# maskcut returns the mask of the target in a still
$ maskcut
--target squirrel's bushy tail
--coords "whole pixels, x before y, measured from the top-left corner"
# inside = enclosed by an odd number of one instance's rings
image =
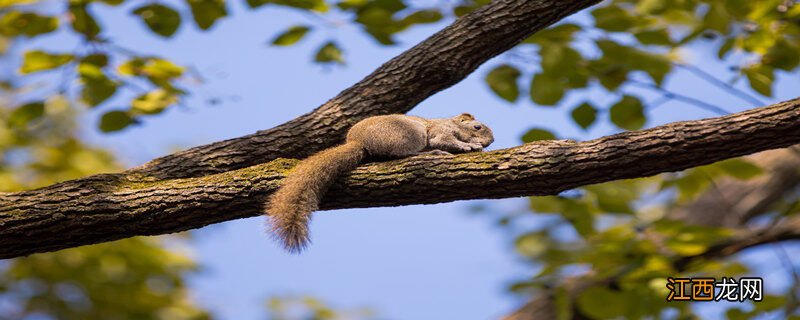
[[[324,150],[302,161],[289,172],[282,185],[271,197],[266,204],[265,212],[269,215],[271,234],[288,251],[292,253],[300,253],[310,242],[308,226],[312,213],[317,210],[321,199],[336,178],[342,174],[354,170],[364,157],[365,151],[361,142],[351,141],[339,146]]]

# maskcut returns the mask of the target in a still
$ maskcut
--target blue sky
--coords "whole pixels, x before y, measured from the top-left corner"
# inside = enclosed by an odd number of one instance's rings
[[[490,319],[506,313],[518,303],[505,289],[512,280],[531,273],[512,253],[512,235],[503,234],[492,214],[468,214],[471,205],[490,205],[490,212],[507,212],[525,207],[525,199],[466,201],[434,205],[326,211],[316,214],[312,226],[314,245],[301,256],[286,255],[265,236],[263,217],[231,221],[194,231],[193,252],[206,270],[191,280],[197,299],[224,319],[263,319],[266,298],[273,295],[310,294],[343,308],[366,306],[391,319]],[[441,28],[443,24],[415,28],[399,37],[398,46],[382,47],[353,27],[317,32],[292,48],[276,48],[265,45],[274,35],[299,22],[312,22],[307,16],[287,9],[271,8],[249,11],[241,7],[241,1],[232,1],[232,18],[223,19],[209,32],[201,32],[186,22],[173,39],[163,40],[153,36],[125,10],[97,8],[108,35],[119,45],[146,53],[156,54],[193,67],[206,79],[202,85],[188,87],[192,94],[183,105],[146,120],[143,125],[113,134],[102,134],[91,128],[83,133],[91,142],[113,149],[127,165],[134,166],[175,150],[248,134],[277,125],[313,109],[373,71],[376,67]],[[490,150],[518,145],[520,136],[531,127],[549,128],[563,137],[586,139],[616,132],[605,120],[585,133],[570,122],[568,109],[539,107],[525,100],[512,106],[493,96],[481,80],[496,58],[459,84],[424,101],[410,113],[427,117],[445,117],[468,111],[494,129],[496,141]],[[684,73],[667,81],[671,89],[721,104],[734,113],[750,106]],[[715,116],[708,112],[672,101],[648,112],[650,126],[667,122]],[[345,48],[346,67],[325,68],[310,63],[315,49],[331,35]],[[34,41],[33,47],[73,48],[75,40],[63,34]],[[567,98],[567,106],[585,100],[608,102],[615,98],[594,89]],[[685,56],[711,73],[724,73],[725,68],[688,51]],[[795,78],[780,82],[775,101],[790,98],[799,81]],[[100,112],[89,112],[84,119],[93,129]],[[120,95],[110,105],[123,106],[131,95]],[[219,98],[223,103],[209,106],[207,99]],[[770,258],[765,255],[749,259],[761,261]]]

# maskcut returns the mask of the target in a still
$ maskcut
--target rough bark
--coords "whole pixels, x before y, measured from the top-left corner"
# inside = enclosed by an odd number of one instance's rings
[[[584,185],[628,178],[644,177],[663,172],[675,171],[756,152],[800,143],[800,98],[723,117],[674,123],[649,129],[622,133],[585,142],[555,141],[527,144],[516,148],[454,156],[420,156],[395,161],[367,164],[339,180],[322,202],[322,209],[403,205],[461,200],[556,194],[562,191]],[[152,235],[182,231],[228,220],[260,214],[263,199],[276,189],[284,175],[297,160],[278,159],[268,163],[202,177],[164,180],[138,174],[101,175],[65,182],[41,189],[0,195],[0,259],[141,235]]]
[[[386,63],[362,80],[311,112],[274,128],[237,138],[201,146],[156,159],[131,171],[161,179],[194,177],[242,168],[280,158],[302,158],[339,142],[348,128],[356,122],[369,116],[406,112],[428,97],[459,82],[487,60],[511,48],[534,33],[584,8],[600,2],[600,0],[496,0],[457,20],[451,25]]]

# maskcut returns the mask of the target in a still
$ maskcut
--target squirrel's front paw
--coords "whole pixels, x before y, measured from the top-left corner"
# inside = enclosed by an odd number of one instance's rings
[[[470,150],[468,151],[480,151],[484,148],[483,147],[481,144],[477,143],[470,143],[469,145],[468,143]]]

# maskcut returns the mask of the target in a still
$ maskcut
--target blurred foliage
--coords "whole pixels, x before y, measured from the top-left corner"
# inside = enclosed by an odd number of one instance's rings
[[[153,238],[137,237],[114,242],[69,249],[51,253],[37,254],[27,257],[14,259],[1,268],[0,283],[0,319],[209,319],[210,315],[190,301],[184,278],[186,274],[196,269],[196,264],[186,254],[176,250],[164,248],[163,238]]]
[[[377,319],[374,312],[368,308],[348,309],[337,309],[333,308],[324,302],[316,298],[308,296],[285,296],[271,298],[267,301],[268,319],[273,320],[356,320]]]
[[[549,106],[563,104],[570,95],[586,94],[586,90],[601,88],[620,97],[616,102],[581,101],[570,106],[575,124],[586,130],[604,117],[621,129],[637,129],[647,124],[647,103],[635,87],[648,87],[668,100],[677,96],[664,88],[668,77],[687,64],[683,56],[687,48],[701,44],[711,48],[718,60],[731,65],[730,79],[718,81],[731,87],[743,81],[755,95],[772,96],[776,72],[794,72],[800,63],[800,41],[797,36],[800,25],[800,7],[792,0],[651,0],[643,1],[615,0],[590,8],[583,14],[586,18],[568,20],[534,35],[505,56],[506,62],[493,67],[485,76],[488,89],[504,100],[515,104],[522,95],[537,105]],[[116,131],[140,122],[141,118],[158,114],[179,103],[188,94],[185,85],[199,78],[179,63],[122,47],[107,37],[96,7],[128,11],[132,19],[140,20],[143,29],[158,37],[168,39],[175,36],[188,22],[200,30],[210,30],[229,16],[234,1],[216,0],[195,0],[160,2],[81,0],[56,1],[45,10],[34,0],[0,2],[0,43],[7,44],[15,40],[46,36],[61,30],[68,31],[77,39],[92,44],[78,49],[65,49],[60,52],[26,47],[19,70],[21,74],[61,72],[78,79],[79,101],[89,107],[105,106],[113,98],[130,100],[127,108],[99,111],[105,114],[98,126],[103,131]],[[276,46],[291,46],[316,33],[328,38],[314,46],[313,61],[322,64],[345,64],[346,54],[331,32],[322,32],[353,24],[380,45],[396,45],[396,35],[414,26],[451,20],[487,4],[488,0],[407,1],[401,0],[245,0],[235,4],[254,11],[270,6],[282,7],[306,13],[307,20],[278,31],[269,42]],[[132,96],[119,93],[123,87],[138,93]],[[61,87],[71,87],[69,77],[63,77]]]
[[[530,230],[521,231],[514,244],[517,253],[531,263],[535,271],[533,275],[512,285],[509,290],[523,295],[534,294],[543,289],[555,291],[559,302],[559,318],[570,318],[576,312],[596,319],[617,318],[639,319],[667,314],[679,315],[673,318],[697,317],[690,303],[667,303],[666,277],[732,277],[753,275],[747,266],[733,259],[713,260],[695,259],[685,266],[681,265],[682,259],[702,254],[713,246],[733,236],[735,230],[717,227],[693,225],[670,219],[668,212],[675,207],[688,204],[704,193],[716,177],[724,176],[745,180],[760,176],[759,168],[740,158],[696,168],[680,173],[587,186],[559,196],[530,197],[530,211],[535,212],[545,222]],[[756,303],[755,308],[741,313],[748,319],[752,316],[782,317],[790,305],[781,295],[791,296],[796,287],[792,286],[788,292],[765,297],[766,304]],[[503,218],[503,225],[512,230],[523,224],[522,220],[529,219],[529,213],[517,213]],[[576,283],[587,286],[576,295],[567,294],[576,287]],[[774,219],[780,210],[770,212]],[[691,183],[681,183],[686,180],[695,180]]]
[[[33,255],[0,262],[0,319],[205,319],[211,316],[190,301],[184,278],[198,267],[185,251],[172,248],[184,240],[171,237],[169,250],[164,237],[138,237],[113,242]],[[0,100],[0,191],[15,191],[40,187],[61,181],[120,169],[111,154],[104,150],[87,145],[80,140],[75,120],[79,112],[63,96],[52,96],[43,101],[30,101],[18,103],[14,101],[28,89],[5,83]]]

